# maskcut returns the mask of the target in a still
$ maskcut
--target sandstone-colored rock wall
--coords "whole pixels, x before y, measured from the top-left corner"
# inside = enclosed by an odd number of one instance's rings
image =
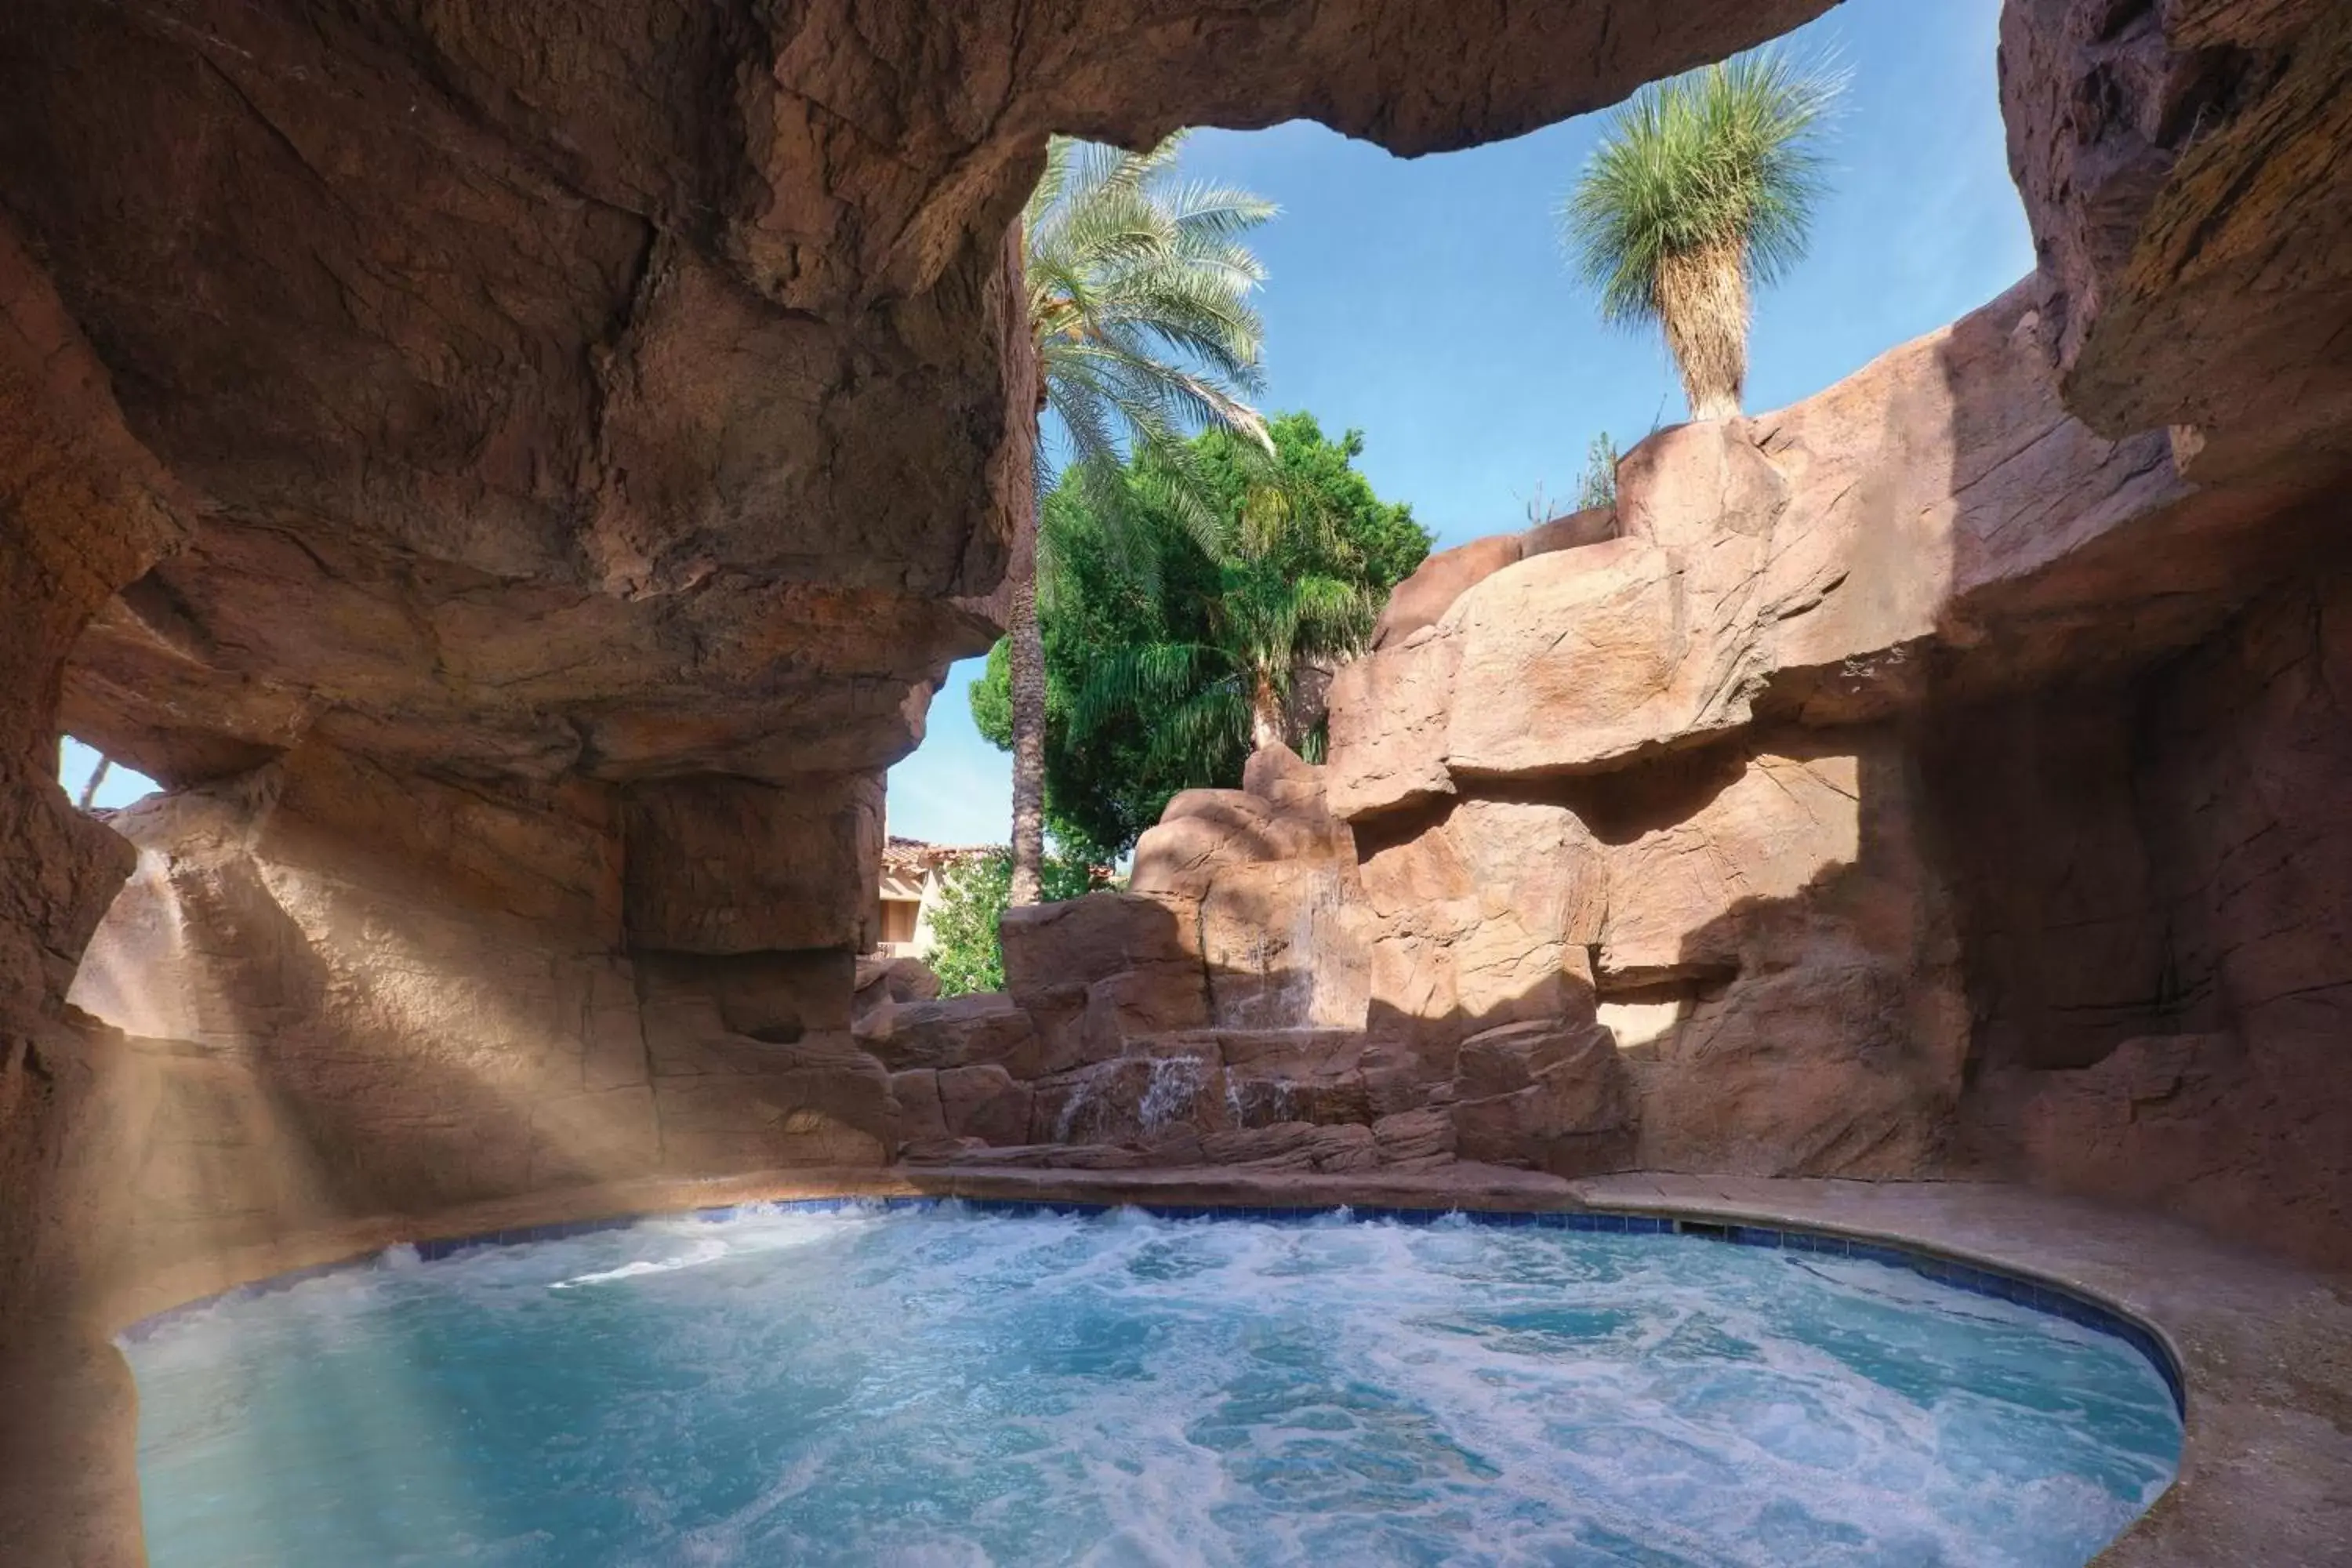
[[[2191,476],[2210,482],[2262,481],[2295,472],[2320,482],[2352,460],[2352,372],[2342,347],[2352,322],[2352,171],[2341,153],[2352,134],[2352,12],[2329,0],[2008,0],[2001,21],[2000,86],[2012,167],[2036,240],[2069,407],[2107,435],[2180,426],[2196,452]]]
[[[873,776],[913,746],[940,671],[996,636],[1002,573],[1032,503],[1035,368],[1020,317],[1016,211],[1056,130],[1145,143],[1183,123],[1267,124],[1304,113],[1410,153],[1521,132],[1801,23],[1827,0],[1648,8],[1607,0],[1472,16],[1437,0],[1191,7],[1100,0],[1063,6],[823,4],[789,9],[629,0],[594,11],[541,0],[483,8],[177,0],[144,9],[36,0],[0,14],[0,162],[12,171],[0,250],[1,571],[16,632],[0,650],[0,998],[9,1184],[53,1170],[73,1035],[35,1052],[129,852],[66,806],[47,775],[59,722],[172,786],[226,782],[307,753],[499,801],[626,791],[620,813],[676,853],[625,862],[620,943],[719,956],[852,943],[867,913]],[[15,1221],[0,1226],[0,1289],[33,1277]]]
[[[851,951],[869,916],[872,777],[914,745],[940,671],[995,636],[1003,571],[1030,510],[1034,384],[1009,223],[1055,129],[1141,143],[1181,123],[1265,124],[1302,113],[1408,153],[1518,133],[1797,25],[1826,1],[1466,7],[1443,0],[750,6],[649,0],[578,6],[27,0],[0,16],[0,1537],[32,1562],[136,1563],[128,1382],[90,1304],[127,1279],[275,1228],[644,1170],[696,1172],[973,1148],[1071,1164],[1201,1160],[1357,1169],[1471,1156],[1576,1173],[1633,1162],[1902,1174],[1961,1158],[2058,1183],[2150,1198],[2335,1258],[2344,1184],[2332,1037],[2346,876],[2336,857],[2335,590],[2226,622],[2328,548],[2345,470],[2348,13],[2322,0],[2011,0],[2003,23],[2003,100],[2043,276],[1780,416],[1664,433],[1627,460],[1620,508],[1459,553],[1401,593],[1377,652],[1334,681],[1329,779],[1268,777],[1163,829],[1163,885],[1014,921],[1005,1002],[887,1001],[850,1029]],[[141,868],[78,984],[130,1034],[67,1007],[65,987],[132,853],[65,803],[51,776],[59,722],[188,794],[129,817]],[[1981,715],[1992,754],[2048,762],[1991,780],[2041,861],[1961,832],[1944,728]],[[2032,933],[2038,904],[2082,910],[2106,958],[2074,966],[1988,925]]]
[[[129,1372],[119,1354],[80,1314],[92,1262],[85,1240],[112,1215],[102,1205],[115,1173],[104,1134],[110,1065],[120,1043],[64,1008],[64,996],[85,943],[132,861],[127,845],[74,809],[57,782],[58,708],[68,657],[82,628],[114,590],[182,542],[194,512],[189,499],[125,426],[100,359],[11,224],[0,215],[0,1539],[38,1561],[135,1562],[140,1552]]]
[[[649,880],[630,863],[644,855],[676,874],[681,848],[661,821],[641,838],[642,800],[588,784],[496,788],[405,773],[308,744],[254,772],[146,802],[110,819],[138,849],[137,868],[92,940],[70,995],[75,1006],[116,1030],[86,1029],[89,1110],[79,1136],[105,1150],[106,1180],[78,1218],[93,1232],[82,1259],[88,1294],[121,1300],[216,1258],[373,1218],[432,1215],[458,1206],[645,1177],[717,1175],[798,1165],[881,1165],[898,1152],[902,1118],[887,1068],[850,1037],[853,942],[862,922],[835,917],[810,947],[739,946],[719,953],[646,945],[627,899]],[[830,874],[828,857],[856,853],[830,833],[806,832],[807,864]],[[772,876],[796,851],[773,841],[734,863]],[[809,932],[804,914],[760,936]],[[815,876],[821,893],[845,878]]]
[[[1375,1001],[1411,1027],[1515,1004],[1464,990],[1458,955],[1488,947],[1587,976],[1634,1087],[1638,1163],[1654,1168],[1906,1176],[1966,1169],[2174,1205],[2207,1221],[2330,1261],[2343,1260],[2347,1098],[2332,1087],[2334,1008],[2348,960],[2336,824],[2352,795],[2326,673],[2338,661],[2340,502],[2292,463],[2242,475],[2204,465],[2196,432],[2100,435],[2061,402],[2071,323],[2037,279],[1789,410],[1659,434],[1622,461],[1613,525],[1552,553],[1508,540],[1450,552],[1402,589],[1391,635],[1333,682],[1329,798],[1363,846]],[[1528,940],[1547,869],[1600,888],[1588,921]]]
[[[2347,1011],[2352,1008],[2352,731],[2340,698],[2352,673],[2352,568],[2339,563],[2266,596],[2210,643],[2124,689],[1974,717],[1976,766],[1950,766],[1942,808],[1956,832],[1982,847],[1964,887],[1972,986],[1979,1003],[1978,1087],[1966,1110],[1970,1155],[1987,1170],[2075,1192],[2165,1205],[2223,1230],[2326,1261],[2343,1261],[2352,1225],[2352,1096],[2344,1092]]]

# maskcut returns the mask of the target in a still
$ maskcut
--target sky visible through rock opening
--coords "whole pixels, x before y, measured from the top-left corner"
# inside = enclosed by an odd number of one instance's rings
[[[1676,379],[1659,342],[1607,330],[1564,263],[1553,211],[1600,137],[1606,115],[1589,115],[1503,143],[1409,162],[1303,121],[1252,133],[1199,132],[1185,152],[1189,174],[1239,184],[1279,203],[1283,213],[1253,237],[1271,276],[1258,301],[1266,321],[1267,409],[1311,411],[1333,435],[1353,426],[1367,436],[1360,465],[1383,499],[1406,501],[1444,548],[1529,525],[1532,509],[1571,505],[1590,438],[1605,429],[1626,449],[1656,426],[1686,417]],[[1852,79],[1829,149],[1832,188],[1817,216],[1811,253],[1788,281],[1758,300],[1747,402],[1751,413],[1784,406],[1830,385],[1884,352],[1987,302],[2032,268],[2032,240],[2008,169],[1994,68],[2000,0],[1850,0],[1782,45],[1844,66]],[[1010,761],[973,730],[966,692],[982,660],[960,663],[932,705],[925,744],[889,774],[889,831],[937,842],[1003,842],[1009,832]]]
[[[1267,409],[1311,411],[1331,434],[1360,427],[1368,443],[1360,463],[1382,498],[1409,502],[1442,548],[1517,528],[1572,500],[1591,437],[1606,429],[1622,448],[1685,415],[1676,379],[1657,341],[1607,331],[1563,262],[1553,210],[1598,140],[1605,116],[1594,114],[1498,144],[1408,162],[1305,121],[1250,133],[1200,132],[1187,148],[1188,173],[1243,185],[1278,202],[1283,213],[1255,237],[1271,276],[1259,301],[1267,324]],[[1751,412],[1780,407],[1822,390],[1885,350],[1984,304],[2032,268],[2032,244],[2008,169],[1994,75],[1999,0],[1849,0],[1784,45],[1846,67],[1853,78],[1830,149],[1832,189],[1817,218],[1811,252],[1789,280],[1758,300],[1748,396]],[[889,831],[937,842],[1003,842],[1009,829],[1010,762],[972,728],[966,691],[982,661],[958,664],[932,704],[925,743],[889,774]],[[118,766],[96,797],[100,805],[126,805],[153,786]],[[70,739],[61,746],[61,779],[77,796],[96,755]]]

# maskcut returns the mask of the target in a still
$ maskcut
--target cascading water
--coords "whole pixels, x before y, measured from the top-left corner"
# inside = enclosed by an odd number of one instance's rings
[[[1162,1057],[1152,1058],[1149,1079],[1138,1109],[1142,1131],[1148,1133],[1163,1130],[1190,1112],[1205,1085],[1206,1068],[1202,1058],[1192,1057]]]

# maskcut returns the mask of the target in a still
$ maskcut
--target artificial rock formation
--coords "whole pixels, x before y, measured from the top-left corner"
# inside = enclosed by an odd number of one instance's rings
[[[419,5],[172,0],[131,9],[35,0],[0,16],[0,1373],[16,1413],[47,1407],[15,1368],[81,1366],[94,1441],[0,1446],[0,1538],[36,1562],[136,1562],[119,1357],[86,1349],[123,1283],[234,1235],[419,1213],[462,1194],[536,1189],[607,1169],[750,1168],[781,1157],[882,1158],[900,1142],[888,1070],[846,1036],[853,958],[868,932],[880,772],[913,746],[941,670],[993,640],[1015,528],[1030,515],[1034,368],[1021,321],[1013,217],[1057,130],[1144,144],[1183,124],[1265,125],[1305,114],[1410,153],[1523,132],[1797,25],[1830,0],[1647,7],[1601,0],[1469,17],[1439,0],[1258,5],[819,4]],[[190,796],[130,821],[144,868],[80,994],[135,1036],[65,1003],[86,942],[135,860],[122,838],[70,810],[53,777],[61,728]],[[180,1237],[128,1228],[133,1184],[194,1204]],[[645,1081],[607,1081],[626,1024],[641,1027]]]
[[[1009,912],[1003,924],[1009,994],[881,1005],[859,1023],[859,1038],[894,1066],[901,1102],[941,1109],[907,1144],[907,1156],[1098,1168],[1215,1163],[1335,1172],[1425,1165],[1458,1156],[1574,1175],[1624,1167],[1634,1157],[1632,1077],[1601,1027],[1582,942],[1598,917],[1599,847],[1559,808],[1465,807],[1465,826],[1382,850],[1364,849],[1325,804],[1321,773],[1277,745],[1252,757],[1242,791],[1188,791],[1139,845],[1129,890]],[[992,1135],[1026,1104],[1025,1137]]]
[[[2341,153],[2352,132],[2352,14],[2327,0],[2011,0],[2002,12],[2000,85],[2012,168],[2034,232],[2068,406],[2093,427],[2110,436],[2177,426],[2195,455],[2187,471],[2201,482],[2263,480],[2291,473],[2320,482],[2352,460],[2352,369],[2343,347],[2352,325],[2352,173]]]
[[[13,609],[0,827],[12,852],[0,901],[8,1170],[57,1172],[50,1108],[105,1076],[60,1008],[77,958],[131,857],[58,795],[47,755],[60,724],[171,786],[257,803],[268,777],[365,777],[430,812],[473,801],[560,839],[584,834],[621,879],[593,932],[547,911],[503,910],[531,951],[595,952],[652,984],[636,954],[851,953],[864,942],[880,770],[912,747],[939,672],[995,636],[1000,578],[1029,498],[1034,373],[1020,330],[1012,220],[1054,130],[1148,142],[1183,123],[1265,124],[1303,113],[1412,153],[1520,132],[1795,25],[1825,0],[1649,10],[1604,0],[1480,20],[1427,1],[1189,13],[1104,0],[1032,17],[1020,5],[735,8],[634,0],[584,26],[569,6],[308,8],[182,0],[129,12],[42,1],[0,18],[0,162],[11,170],[0,252],[9,446],[0,498]],[[397,866],[400,835],[337,851],[341,866],[474,878],[462,832],[446,859]],[[319,820],[373,834],[379,815],[311,794]],[[155,1026],[178,1015],[116,990],[107,1005]],[[7,1288],[32,1278],[11,1222]],[[385,908],[422,912],[438,901],[386,890]]]
[[[1013,996],[1044,1040],[1073,1041],[1034,1085],[1029,1162],[1290,1161],[1344,1170],[1429,1153],[1566,1172],[1615,1168],[1888,1177],[1977,1173],[2164,1203],[2320,1258],[2340,1258],[2352,1187],[2352,1100],[2330,1088],[2352,969],[2352,873],[2336,852],[2352,776],[2338,706],[2347,579],[2333,499],[2286,472],[2240,484],[2190,481],[2169,432],[2106,439],[2065,411],[2043,284],[2035,281],[1778,414],[1661,432],[1624,458],[1614,512],[1446,552],[1401,589],[1372,650],[1333,682],[1329,766],[1261,753],[1244,791],[1182,795],[1139,847],[1133,892],[1020,913],[1007,924]],[[1299,1130],[1237,1139],[1269,1105]],[[1436,1144],[1401,1142],[1399,1116],[1444,1131]]]
[[[1898,1175],[1964,1170],[2171,1205],[2242,1234],[2341,1262],[2351,1141],[2338,1062],[2347,973],[2342,606],[2351,16],[2326,0],[2009,0],[2000,90],[2041,268],[2019,291],[1780,415],[1663,432],[1626,459],[1617,507],[1434,560],[1333,687],[1328,769],[1269,761],[1243,790],[1186,799],[1139,857],[1138,888],[1011,921],[1006,999],[942,1004],[887,982],[857,1009],[883,769],[914,744],[939,672],[991,640],[1029,488],[1034,384],[1008,228],[1053,130],[1143,143],[1182,123],[1260,125],[1303,114],[1407,153],[1517,134],[1796,26],[1829,1],[1465,7],[1441,0],[728,4],[428,5],[28,0],[0,16],[0,1537],[28,1562],[136,1563],[127,1391],[112,1307],[236,1276],[241,1247],[628,1174],[960,1154],[1079,1166],[1206,1161],[1344,1171],[1474,1158],[1570,1173],[1624,1165]],[[173,788],[111,832],[69,809],[52,775],[64,727]]]

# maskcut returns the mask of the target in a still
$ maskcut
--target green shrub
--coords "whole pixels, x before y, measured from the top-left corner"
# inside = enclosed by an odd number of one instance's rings
[[[940,980],[942,996],[1003,991],[1004,983],[999,921],[1010,900],[1011,855],[1005,848],[970,859],[947,872],[939,903],[930,919],[934,947],[927,961]],[[1108,874],[1080,858],[1047,856],[1042,870],[1042,893],[1046,900],[1071,900],[1108,882]]]

